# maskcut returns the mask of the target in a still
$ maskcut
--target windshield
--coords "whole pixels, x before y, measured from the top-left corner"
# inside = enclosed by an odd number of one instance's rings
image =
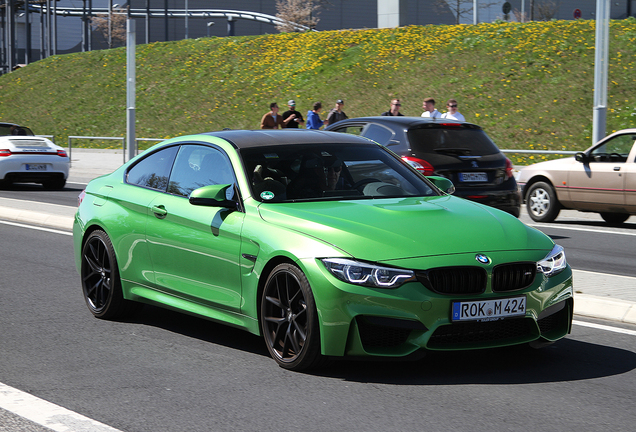
[[[321,144],[309,145],[262,147],[243,149],[241,154],[252,189],[252,196],[259,201],[278,202],[328,200],[422,196],[435,196],[439,193],[425,181],[422,176],[409,168],[400,160],[380,146],[368,145]]]
[[[464,156],[479,155],[483,156],[497,154],[500,152],[498,148],[485,132],[481,129],[473,126],[456,124],[458,125],[439,127],[431,127],[412,129],[408,131],[408,135],[412,150],[420,154],[426,153],[439,154],[447,154],[459,156]]]

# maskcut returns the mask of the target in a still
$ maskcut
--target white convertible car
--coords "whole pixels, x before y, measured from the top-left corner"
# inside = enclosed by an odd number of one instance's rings
[[[0,123],[0,185],[7,185],[13,183],[41,183],[45,189],[62,189],[65,185],[69,172],[70,161],[65,149],[55,144],[50,140],[44,137],[34,136],[32,131],[28,128],[9,123]]]

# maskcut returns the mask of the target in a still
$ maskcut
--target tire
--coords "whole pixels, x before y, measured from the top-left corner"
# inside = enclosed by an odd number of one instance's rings
[[[59,190],[63,189],[67,181],[63,178],[54,178],[56,179],[51,179],[47,180],[42,183],[43,188],[49,190]]]
[[[86,240],[82,249],[81,272],[82,286],[84,298],[89,309],[95,317],[103,319],[113,319],[123,317],[131,313],[138,306],[133,302],[125,300],[123,296],[117,261],[112,243],[105,231],[97,230],[91,233]]]
[[[299,371],[317,367],[323,364],[324,357],[320,354],[320,338],[317,312],[313,295],[308,280],[302,271],[293,264],[283,263],[275,267],[268,277],[261,297],[260,310],[260,322],[267,348],[274,360],[283,368],[290,370]]]
[[[605,221],[606,222],[611,225],[619,225],[626,221],[630,216],[629,214],[623,213],[600,213],[601,216]]]
[[[554,189],[550,184],[543,182],[537,182],[531,186],[526,195],[526,206],[528,214],[535,222],[551,222],[556,219],[561,209],[561,205],[556,196]]]

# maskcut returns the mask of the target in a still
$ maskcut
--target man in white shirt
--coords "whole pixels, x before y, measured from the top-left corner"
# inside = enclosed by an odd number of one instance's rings
[[[441,113],[436,109],[435,108],[435,101],[434,99],[429,97],[430,98],[425,98],[423,102],[423,107],[424,111],[421,116],[422,117],[437,118],[441,118]]]
[[[456,100],[454,99],[449,99],[447,102],[447,109],[448,111],[446,113],[442,114],[442,118],[449,119],[451,119],[461,121],[465,121],[465,117],[460,113],[458,112],[457,108],[458,104]]]

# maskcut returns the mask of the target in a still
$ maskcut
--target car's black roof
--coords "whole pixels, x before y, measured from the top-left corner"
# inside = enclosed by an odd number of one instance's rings
[[[298,129],[284,129],[280,130],[228,130],[204,133],[206,134],[224,139],[240,149],[267,146],[313,144],[330,144],[334,143],[351,144],[361,144],[378,145],[367,139],[353,135],[334,132],[328,132],[316,130]]]
[[[371,122],[375,123],[395,125],[402,125],[406,128],[422,124],[442,124],[446,123],[476,125],[472,123],[449,119],[442,119],[440,118],[436,119],[420,117],[398,116],[368,116],[366,117],[362,117],[352,118],[340,121],[329,126],[326,130],[330,130],[339,126],[342,126],[343,122],[350,123],[354,123],[358,122],[363,123],[367,123]]]

